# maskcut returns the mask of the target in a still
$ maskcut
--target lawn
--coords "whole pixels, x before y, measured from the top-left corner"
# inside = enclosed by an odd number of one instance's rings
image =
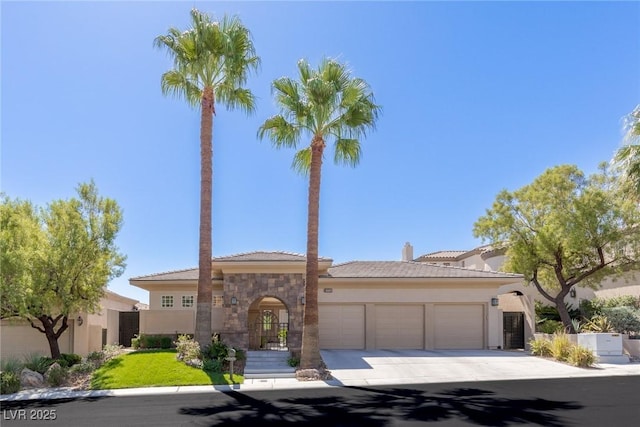
[[[176,360],[176,350],[145,350],[121,355],[113,359],[94,372],[91,382],[91,389],[108,389],[161,386],[177,386],[223,384],[231,384],[229,374],[212,373],[188,366]],[[243,383],[243,376],[234,375],[234,383]]]

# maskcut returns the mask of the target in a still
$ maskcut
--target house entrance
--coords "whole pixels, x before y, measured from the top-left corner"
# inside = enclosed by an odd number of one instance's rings
[[[265,297],[252,303],[249,310],[249,350],[287,350],[287,336],[289,327],[288,320],[289,315],[286,305],[276,298],[270,297]]]

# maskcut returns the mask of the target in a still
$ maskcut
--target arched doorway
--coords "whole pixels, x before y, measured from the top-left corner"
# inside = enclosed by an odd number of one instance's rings
[[[280,299],[273,297],[264,297],[255,301],[250,305],[248,314],[249,346],[249,350],[267,350],[288,351],[287,338],[289,327],[289,313],[286,305]]]

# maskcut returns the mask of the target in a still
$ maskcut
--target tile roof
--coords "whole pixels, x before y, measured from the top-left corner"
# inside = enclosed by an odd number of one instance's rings
[[[522,279],[522,275],[517,274],[478,270],[457,267],[441,266],[408,261],[352,261],[333,266],[328,269],[329,276],[336,278],[512,278],[516,280]]]
[[[252,251],[254,252],[249,252],[219,257],[214,257],[212,261],[222,261],[226,262],[231,261],[248,262],[263,261],[274,261],[278,262],[285,261],[283,262],[299,261],[304,262],[307,257],[303,254],[281,251]],[[331,261],[331,258],[319,257],[319,261]]]
[[[419,256],[417,259],[454,259],[470,251],[464,250],[457,251],[453,250],[454,251],[438,251]]]
[[[199,270],[198,268],[193,268],[189,269],[186,269],[153,274],[135,277],[130,278],[130,280],[157,280],[170,281],[193,280],[198,280]]]

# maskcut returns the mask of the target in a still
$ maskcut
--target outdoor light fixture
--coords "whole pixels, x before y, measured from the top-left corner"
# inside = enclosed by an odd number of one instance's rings
[[[83,322],[83,318],[80,316],[78,316],[76,320],[78,325],[78,326],[82,326]]]
[[[232,296],[231,299],[231,304],[233,305],[237,305],[237,298],[234,296]]]
[[[300,299],[300,301],[301,305],[305,305],[305,298],[303,295]]]
[[[491,306],[498,306],[499,304],[499,299],[497,297],[493,297],[492,299],[491,297]]]
[[[573,288],[572,288],[569,293],[570,295],[570,297],[575,298],[576,296],[576,290]]]

